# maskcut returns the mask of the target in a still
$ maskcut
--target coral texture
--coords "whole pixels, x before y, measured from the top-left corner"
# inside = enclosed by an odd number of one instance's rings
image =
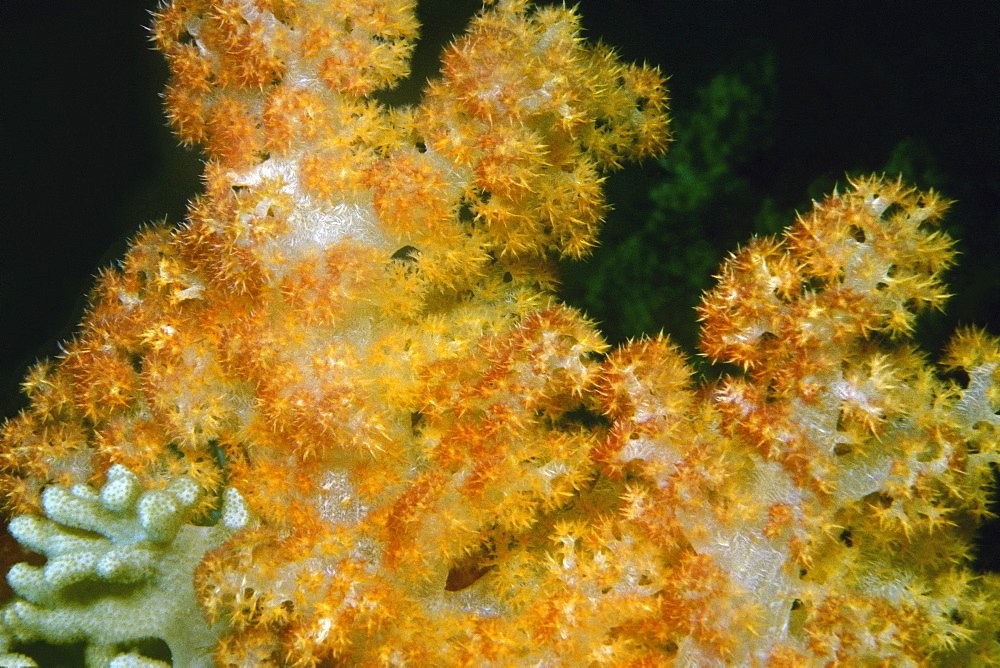
[[[507,0],[486,7],[444,55],[442,72],[415,107],[387,108],[376,95],[405,75],[417,27],[410,1],[177,0],[160,10],[153,33],[174,75],[166,93],[168,115],[180,139],[206,149],[205,190],[177,229],[154,225],[140,233],[119,266],[101,274],[82,328],[58,361],[39,364],[23,383],[32,405],[3,428],[1,481],[15,538],[49,558],[44,566],[15,566],[7,576],[19,597],[3,610],[0,635],[11,653],[27,640],[88,641],[91,665],[154,665],[138,653],[149,636],[167,642],[174,665],[196,665],[168,618],[146,623],[139,592],[199,602],[207,621],[196,620],[216,665],[770,665],[1000,662],[1000,581],[968,570],[972,534],[985,509],[1000,422],[1000,343],[978,330],[959,332],[939,370],[909,342],[916,312],[945,302],[940,274],[954,260],[950,239],[934,229],[948,203],[886,179],[864,179],[823,201],[779,238],[756,239],[730,259],[701,306],[703,351],[735,371],[699,386],[679,352],[661,335],[611,351],[587,318],[553,298],[553,258],[585,256],[604,213],[602,176],[623,161],[662,153],[669,139],[665,84],[656,69],[622,64],[610,49],[581,41],[574,10]],[[80,611],[99,606],[133,619],[137,631],[81,630]],[[101,588],[110,583],[136,594],[116,599]]]
[[[10,585],[21,599],[4,608],[1,627],[20,642],[42,639],[56,644],[87,641],[87,665],[120,664],[129,654],[121,650],[136,641],[154,637],[165,642],[177,666],[208,666],[221,625],[210,628],[202,617],[193,587],[193,571],[209,548],[222,542],[248,522],[247,510],[238,494],[230,488],[223,493],[220,520],[213,528],[183,525],[185,518],[199,501],[202,492],[191,478],[179,477],[165,490],[142,490],[134,474],[117,464],[107,472],[107,482],[98,493],[83,484],[68,490],[60,485],[47,486],[41,498],[46,518],[29,515],[14,517],[8,530],[20,543],[48,559],[43,567],[16,563],[6,575]],[[18,657],[0,654],[4,666]]]

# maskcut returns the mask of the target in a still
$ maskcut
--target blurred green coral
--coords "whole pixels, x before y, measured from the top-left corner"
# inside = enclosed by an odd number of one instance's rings
[[[795,212],[808,210],[809,202],[846,185],[848,180],[874,173],[902,174],[918,187],[956,194],[962,202],[969,183],[953,177],[942,169],[928,140],[905,136],[887,152],[881,165],[853,164],[809,179],[802,198],[803,184],[787,182],[795,170],[768,164],[771,146],[780,130],[776,125],[779,92],[776,59],[770,51],[717,74],[696,90],[690,103],[674,103],[674,140],[667,154],[658,161],[656,178],[625,178],[609,183],[610,201],[625,202],[625,210],[611,213],[594,254],[583,263],[565,263],[563,298],[595,319],[611,344],[664,330],[691,355],[697,350],[697,326],[693,314],[702,293],[714,284],[713,274],[726,254],[745,242],[748,227],[758,236],[777,234]],[[975,264],[961,264],[947,279],[958,295],[949,315],[938,313],[922,315],[921,346],[931,350],[939,350],[958,322],[982,319],[973,304],[989,302],[982,295],[992,284]],[[970,254],[963,216],[953,216],[948,228],[963,255]]]
[[[696,92],[694,106],[674,109],[674,140],[667,155],[659,161],[661,179],[650,188],[646,215],[641,224],[631,227],[616,224],[612,216],[596,251],[583,268],[574,265],[563,268],[567,281],[566,298],[599,321],[602,330],[612,343],[654,332],[662,326],[684,347],[693,351],[697,329],[691,314],[702,292],[710,286],[711,275],[727,251],[745,237],[748,224],[745,211],[755,211],[754,229],[760,234],[777,231],[788,212],[777,211],[772,201],[759,194],[743,168],[769,146],[773,133],[775,101],[775,57],[768,52],[731,71],[717,74]]]

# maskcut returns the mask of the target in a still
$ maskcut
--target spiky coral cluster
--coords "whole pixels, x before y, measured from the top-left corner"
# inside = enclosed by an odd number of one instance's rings
[[[997,661],[996,578],[979,579],[966,570],[973,529],[987,513],[988,489],[998,457],[997,426],[1000,351],[996,340],[972,329],[957,334],[943,362],[962,382],[945,382],[908,339],[918,309],[941,306],[947,296],[938,279],[953,260],[952,241],[932,227],[948,206],[933,193],[919,193],[874,177],[854,183],[847,193],[830,197],[789,229],[783,239],[757,239],[727,261],[718,284],[702,301],[702,347],[711,358],[743,365],[746,375],[726,378],[714,388],[712,401],[730,452],[742,451],[758,462],[748,484],[759,489],[756,526],[785,568],[799,568],[792,588],[795,607],[787,623],[805,643],[786,654],[798,663],[818,657],[844,659],[943,657],[958,651],[943,663],[989,663]],[[780,464],[779,479],[763,471]]]
[[[415,29],[411,3],[390,0],[343,3],[178,0],[162,10],[154,33],[173,66],[167,110],[182,140],[207,146],[206,190],[181,228],[145,230],[117,269],[103,273],[83,327],[58,364],[41,364],[25,383],[33,405],[4,428],[3,488],[16,515],[38,510],[44,485],[95,482],[121,464],[152,488],[185,477],[210,490],[230,486],[248,501],[254,523],[205,555],[193,588],[211,623],[227,627],[214,650],[217,665],[314,665],[326,662],[430,665],[750,662],[792,665],[829,660],[998,658],[995,581],[973,581],[962,566],[991,461],[996,461],[997,345],[982,334],[964,334],[951,358],[971,379],[965,388],[941,381],[903,341],[913,307],[943,299],[936,275],[952,258],[946,240],[925,231],[944,205],[874,179],[828,201],[783,241],[757,241],[732,260],[703,308],[706,352],[747,366],[747,375],[696,389],[684,360],[662,336],[610,352],[590,323],[549,296],[551,257],[585,253],[603,212],[602,171],[664,148],[666,94],[655,70],[619,64],[609,51],[580,41],[575,13],[564,8],[530,9],[514,0],[484,10],[444,56],[443,73],[416,108],[386,109],[368,95],[403,76]]]

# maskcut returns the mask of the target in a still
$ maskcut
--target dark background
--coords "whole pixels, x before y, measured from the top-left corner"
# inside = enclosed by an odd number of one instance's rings
[[[625,59],[653,63],[669,75],[674,112],[680,118],[699,105],[700,93],[716,74],[770,58],[774,77],[757,140],[748,144],[731,170],[743,188],[717,223],[699,231],[711,253],[721,255],[754,232],[763,196],[773,211],[805,210],[819,187],[844,182],[844,173],[882,172],[901,143],[911,147],[912,181],[957,200],[946,222],[963,255],[948,279],[957,294],[944,317],[931,321],[925,344],[933,355],[955,324],[980,324],[1000,335],[1000,232],[1000,103],[998,99],[1000,3],[770,2],[582,0],[579,5],[587,35],[617,46]],[[159,98],[167,68],[146,37],[153,3],[6,0],[0,4],[0,73],[3,83],[0,114],[0,413],[10,417],[22,406],[17,387],[26,367],[39,357],[58,355],[58,342],[72,335],[97,268],[119,258],[140,223],[162,219],[182,221],[186,200],[199,189],[200,155],[178,147],[164,124]],[[615,205],[605,235],[610,249],[650,216],[649,190],[681,167],[652,161],[614,176],[608,187]],[[434,72],[441,45],[462,29],[478,2],[422,2],[423,36],[413,76],[394,98],[415,101],[423,81]],[[640,333],[610,304],[588,295],[584,268],[567,266],[565,296],[590,312],[613,342]],[[686,311],[656,324],[691,348],[694,314]],[[983,540],[984,561],[1000,565],[1000,541],[994,523]],[[671,287],[654,271],[643,288],[649,293]]]

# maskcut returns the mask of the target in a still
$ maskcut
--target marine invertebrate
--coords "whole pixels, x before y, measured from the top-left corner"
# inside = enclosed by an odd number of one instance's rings
[[[831,197],[779,239],[756,240],[728,262],[702,308],[705,353],[743,366],[746,372],[698,388],[680,353],[662,336],[611,351],[585,317],[552,297],[552,257],[585,255],[604,211],[601,176],[621,161],[662,151],[668,139],[665,88],[655,69],[621,64],[609,49],[582,42],[573,10],[508,1],[488,6],[445,54],[442,73],[415,108],[385,108],[371,95],[403,75],[416,29],[411,3],[398,0],[310,3],[177,0],[160,11],[154,33],[172,68],[167,114],[182,140],[207,147],[206,189],[181,227],[152,227],[140,233],[119,267],[102,273],[83,326],[58,362],[38,365],[24,384],[33,404],[4,428],[2,485],[10,512],[26,517],[42,509],[71,527],[115,533],[89,515],[130,510],[118,487],[226,489],[244,499],[254,522],[197,550],[151,535],[195,573],[187,582],[218,635],[212,654],[217,665],[389,664],[704,662],[798,664],[808,661],[996,657],[996,582],[962,570],[971,528],[984,508],[989,465],[995,460],[997,342],[978,332],[961,334],[949,359],[972,379],[966,387],[940,379],[906,341],[914,310],[944,301],[939,272],[952,261],[950,243],[932,227],[946,207],[938,197],[872,178]],[[52,559],[35,574],[60,570],[57,547],[34,540]],[[91,509],[87,515],[61,513],[59,499]],[[17,601],[7,608],[9,635],[16,637]],[[140,500],[132,523],[150,529]],[[95,665],[110,659],[102,646],[90,654]],[[211,533],[185,524],[178,535]],[[79,577],[105,577],[88,564]],[[81,485],[101,482],[101,496]]]
[[[87,665],[138,665],[117,663],[128,658],[130,646],[151,638],[165,642],[176,666],[210,665],[211,651],[221,627],[205,624],[193,588],[193,571],[208,548],[220,543],[248,522],[247,510],[238,493],[230,488],[224,492],[218,520],[213,527],[185,524],[204,494],[190,478],[178,478],[165,490],[143,490],[133,473],[117,464],[108,471],[107,481],[99,492],[83,484],[67,489],[59,485],[48,486],[41,497],[45,516],[23,515],[11,519],[9,531],[20,543],[47,559],[41,567],[18,562],[6,576],[18,599],[5,608],[0,626],[5,650],[13,644],[42,640],[57,644],[87,641]],[[5,652],[0,658],[4,665],[34,665],[26,657]]]

